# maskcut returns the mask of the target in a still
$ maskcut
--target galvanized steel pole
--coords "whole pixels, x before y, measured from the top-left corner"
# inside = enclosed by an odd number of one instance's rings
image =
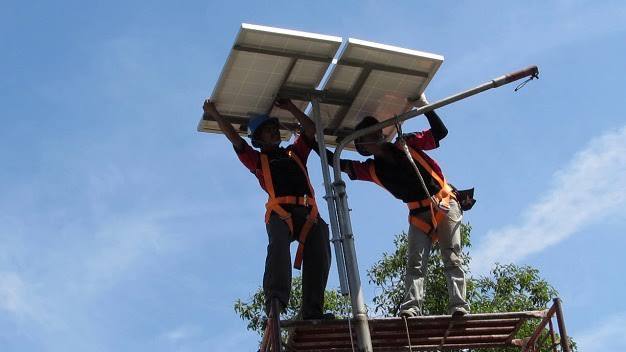
[[[332,242],[334,246],[341,291],[343,295],[349,294],[349,287],[348,287],[341,234],[339,230],[335,200],[336,198],[331,183],[328,158],[325,152],[326,148],[324,138],[324,126],[321,119],[319,104],[316,97],[311,99],[313,117],[316,127],[316,135],[318,143],[322,174],[325,188],[325,194],[324,198],[327,203],[332,235]]]
[[[333,183],[337,204],[337,213],[342,237],[348,281],[349,285],[353,316],[357,324],[356,328],[359,351],[369,352],[373,351],[369,327],[367,312],[364,302],[364,298],[359,275],[357,258],[354,243],[354,239],[349,214],[349,207],[347,201],[347,195],[345,191],[345,183],[341,180]]]
[[[342,208],[342,204],[335,204],[338,200],[338,190],[331,187],[330,174],[323,131],[324,127],[321,121],[319,105],[317,98],[311,99],[313,116],[316,126],[316,133],[326,194],[325,198],[328,206],[336,258],[342,293],[349,292],[354,319],[358,322],[356,324],[357,340],[359,351],[369,352],[373,351],[367,315],[360,280],[351,227],[349,223],[341,223],[342,216],[338,213],[337,207]],[[344,203],[346,202],[345,189],[345,183],[344,187],[339,189],[343,194]],[[346,268],[348,262],[350,266]]]

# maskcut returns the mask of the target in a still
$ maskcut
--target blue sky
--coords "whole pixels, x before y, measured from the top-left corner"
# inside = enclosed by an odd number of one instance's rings
[[[211,92],[241,22],[362,39],[441,54],[446,60],[426,92],[433,101],[532,63],[540,66],[541,78],[515,94],[511,86],[493,90],[440,110],[450,133],[434,154],[451,180],[460,186],[477,186],[478,205],[465,217],[472,225],[474,273],[485,272],[495,261],[534,265],[560,291],[570,334],[578,340],[582,351],[612,351],[626,348],[626,316],[623,250],[626,244],[626,109],[623,103],[626,72],[626,5],[619,1],[579,1],[471,2],[324,2],[158,2],[11,1],[0,4],[0,121],[0,345],[3,351],[232,351],[253,349],[257,339],[231,310],[234,299],[247,297],[261,282],[266,238],[262,216],[265,197],[253,176],[239,163],[224,136],[196,132],[203,97]],[[406,228],[406,207],[372,184],[348,183],[361,276],[385,250],[392,249],[392,236]],[[309,161],[314,186],[323,193],[316,156]],[[406,130],[425,128],[424,120],[409,121]],[[372,298],[375,289],[366,284],[366,298]],[[334,266],[329,286],[338,285]]]

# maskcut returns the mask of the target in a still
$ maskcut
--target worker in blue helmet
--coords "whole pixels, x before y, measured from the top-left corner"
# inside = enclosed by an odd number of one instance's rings
[[[253,116],[248,125],[248,130],[250,139],[253,146],[258,148],[263,149],[265,143],[269,143],[270,145],[266,147],[274,146],[280,143],[280,139],[279,128],[280,125],[278,119],[265,114]],[[278,138],[273,138],[275,136],[270,136],[271,138],[255,138],[255,132],[260,131],[267,126],[271,126],[271,128],[266,128],[272,133],[278,132]]]
[[[319,319],[332,317],[323,313],[325,287],[327,282],[331,259],[328,226],[320,217],[306,166],[307,159],[315,142],[315,125],[290,99],[277,99],[274,104],[279,108],[290,112],[302,126],[302,133],[295,139],[294,143],[284,148],[280,146],[281,139],[278,119],[265,115],[258,115],[252,118],[248,124],[250,141],[257,150],[251,147],[219,113],[213,101],[206,99],[203,106],[204,114],[203,118],[215,120],[222,131],[231,142],[241,162],[254,174],[269,197],[266,205],[265,222],[269,241],[267,252],[263,282],[266,312],[269,312],[272,302],[278,301],[283,310],[289,301],[291,286],[291,263],[290,242],[299,241],[293,264],[295,268],[302,269],[302,300],[301,315],[303,319]]]

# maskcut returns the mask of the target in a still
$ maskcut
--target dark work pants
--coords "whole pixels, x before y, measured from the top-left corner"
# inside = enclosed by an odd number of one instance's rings
[[[292,264],[290,250],[290,243],[295,240],[308,213],[307,207],[294,207],[291,212],[294,222],[296,235],[292,235],[287,224],[275,212],[271,215],[268,224],[266,225],[269,241],[267,248],[267,253],[263,283],[265,298],[266,313],[268,313],[272,298],[278,298],[283,308],[287,306],[290,295],[292,275]],[[324,292],[326,287],[331,261],[328,225],[318,216],[317,224],[313,225],[309,233],[304,246],[302,273],[302,304],[301,311],[303,319],[321,318],[324,304]]]

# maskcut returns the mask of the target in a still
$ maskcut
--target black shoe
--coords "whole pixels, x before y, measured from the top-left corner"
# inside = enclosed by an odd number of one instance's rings
[[[308,316],[303,316],[303,320],[335,320],[336,318],[334,314],[332,313],[322,313],[320,314],[316,314]]]
[[[402,310],[401,310],[399,314],[400,317],[407,318],[417,317],[423,315],[415,308],[410,308]]]
[[[466,316],[464,315],[469,314],[468,310],[462,307],[456,307],[455,309],[454,307],[452,314],[451,314],[453,318],[456,318]]]

